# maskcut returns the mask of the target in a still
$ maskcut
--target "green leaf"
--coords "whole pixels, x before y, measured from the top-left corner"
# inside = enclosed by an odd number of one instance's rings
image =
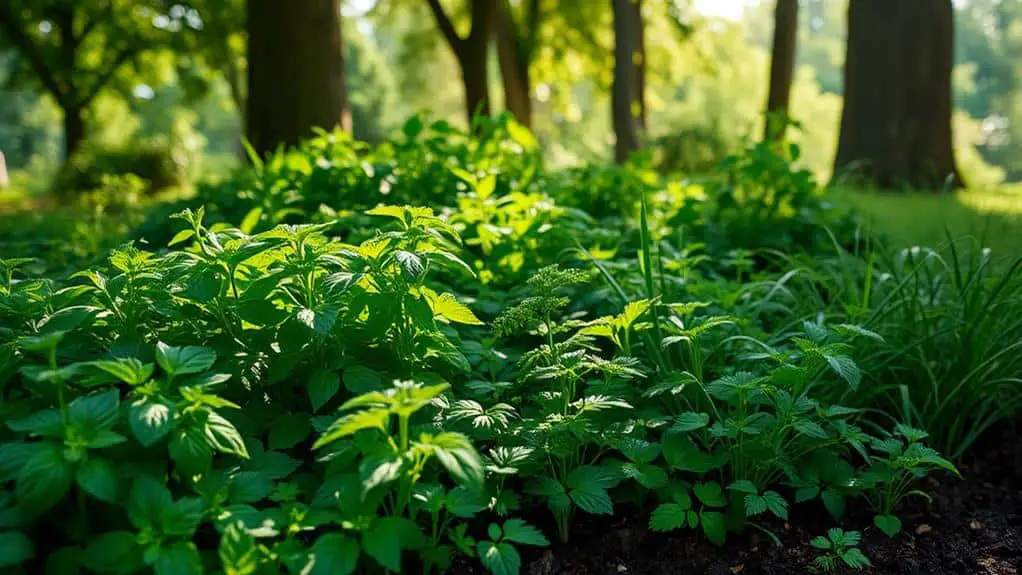
[[[702,528],[704,533],[713,544],[719,546],[723,546],[726,540],[726,528],[724,516],[722,513],[714,511],[702,511],[699,515]]]
[[[255,540],[245,527],[244,522],[238,521],[227,526],[222,534],[218,551],[219,557],[224,568],[224,575],[255,575],[259,569],[261,560],[260,551]]]
[[[52,438],[64,438],[64,425],[62,416],[60,412],[54,409],[48,409],[40,411],[23,418],[7,422],[7,426],[12,430],[19,433],[29,434]]]
[[[821,499],[828,512],[836,519],[843,517],[845,510],[845,497],[838,491],[831,489],[826,489],[821,495]]]
[[[390,416],[389,411],[384,409],[369,409],[347,414],[337,419],[330,427],[314,444],[312,448],[317,449],[332,442],[349,436],[366,429],[376,429],[383,432]]]
[[[666,503],[658,506],[651,515],[649,523],[649,527],[652,531],[659,532],[665,532],[679,529],[685,525],[687,518],[687,509],[676,503]]]
[[[874,525],[889,537],[893,537],[902,531],[902,525],[900,519],[893,515],[876,515],[874,518]]]
[[[833,546],[830,540],[823,536],[816,536],[810,541],[810,545],[815,548],[825,550],[829,549]]]
[[[268,445],[271,450],[285,450],[293,448],[307,438],[312,432],[311,425],[307,416],[300,414],[286,414],[278,417],[270,429]]]
[[[142,547],[137,544],[137,535],[127,531],[116,531],[102,534],[90,540],[81,556],[83,565],[93,571],[101,572],[132,573],[142,566]]]
[[[765,498],[762,496],[754,494],[747,494],[744,498],[744,503],[746,515],[751,516],[759,515],[767,510],[767,504]]]
[[[505,543],[496,543],[489,541],[484,541],[477,544],[477,551],[480,561],[487,570],[494,575],[519,575],[521,567],[521,560],[517,551],[511,544]]]
[[[468,307],[461,303],[451,293],[444,293],[434,298],[428,298],[429,305],[434,314],[445,320],[456,323],[471,325],[484,325]]]
[[[434,447],[433,453],[444,467],[453,477],[458,482],[471,488],[481,488],[484,480],[484,469],[481,459],[468,438],[461,433],[451,432],[443,432],[432,438],[429,443]]]
[[[845,564],[854,569],[863,569],[871,566],[872,565],[869,559],[864,555],[860,549],[856,548],[851,548],[840,553],[840,558]]]
[[[29,538],[19,531],[8,531],[4,532],[0,532],[0,569],[10,568],[18,565],[34,557],[35,553],[34,546]]]
[[[762,496],[769,511],[779,518],[786,521],[788,518],[788,503],[780,494],[774,491],[765,491]]]
[[[199,373],[210,369],[216,360],[216,353],[208,348],[195,346],[173,347],[158,341],[156,352],[156,359],[161,368],[170,375],[174,376]]]
[[[822,439],[828,438],[828,434],[826,432],[821,426],[810,419],[804,417],[795,419],[793,423],[793,428],[801,435],[813,438]]]
[[[545,498],[550,509],[555,512],[567,511],[570,507],[571,501],[564,486],[559,482],[551,477],[543,476],[538,476],[526,485],[525,492],[540,496]]]
[[[205,472],[211,463],[213,451],[202,432],[196,429],[188,428],[172,432],[169,444],[169,453],[171,458],[178,466],[181,471],[190,475],[197,475]]]
[[[720,485],[714,482],[696,484],[693,488],[693,492],[699,500],[705,505],[712,507],[726,507],[727,501],[722,492]]]
[[[68,407],[69,422],[85,436],[90,437],[100,430],[108,429],[116,423],[119,413],[119,393],[117,389],[109,389],[109,390],[80,397],[71,402]]]
[[[536,528],[519,519],[508,519],[503,526],[503,539],[526,545],[543,546],[549,545],[548,539]]]
[[[360,547],[357,541],[339,533],[329,533],[319,537],[310,550],[312,557],[312,569],[304,572],[310,575],[349,575],[355,571],[360,553]]]
[[[140,399],[132,403],[129,412],[129,424],[134,436],[141,445],[147,447],[154,445],[169,433],[174,427],[175,408],[172,403],[146,399]]]
[[[192,238],[195,234],[195,231],[192,229],[184,229],[175,234],[168,244],[168,247],[170,247],[188,240]]]
[[[160,509],[159,521],[162,532],[169,536],[191,539],[202,520],[204,513],[204,501],[197,497],[184,497]]]
[[[126,508],[131,523],[139,530],[149,527],[153,527],[164,509],[171,506],[173,502],[169,489],[164,485],[151,477],[142,475],[136,478],[133,484]]]
[[[412,281],[416,281],[421,277],[425,270],[425,266],[423,261],[417,254],[403,250],[398,250],[393,253],[397,260],[402,271],[406,278]]]
[[[613,513],[612,502],[606,490],[617,482],[605,470],[595,466],[585,465],[576,468],[569,475],[566,482],[568,489],[568,494],[572,501],[581,509],[589,513],[609,515]]]
[[[725,452],[706,453],[696,446],[687,434],[672,434],[664,434],[663,445],[663,454],[668,463],[677,470],[698,473],[706,473],[722,466],[727,462],[727,456]]]
[[[15,495],[21,507],[28,513],[35,514],[48,510],[65,497],[71,485],[72,477],[72,468],[64,459],[62,449],[56,445],[46,443],[46,447],[41,448],[30,457],[20,471],[15,484]]]
[[[387,569],[394,572],[401,572],[401,552],[406,547],[408,529],[418,530],[414,523],[409,526],[410,520],[400,517],[382,517],[374,520],[370,527],[363,535],[362,544],[363,550],[378,563]]]
[[[119,482],[113,467],[105,460],[91,455],[79,464],[75,473],[75,481],[85,492],[102,501],[110,503],[116,502],[119,491]]]
[[[617,448],[631,461],[642,464],[646,464],[650,463],[658,457],[661,451],[661,445],[636,438],[629,437],[618,443]]]
[[[346,389],[353,394],[360,395],[372,392],[379,391],[384,388],[382,377],[378,372],[368,367],[360,365],[355,365],[344,368],[343,377],[343,382]]]
[[[203,429],[205,437],[210,446],[223,453],[233,454],[248,459],[248,452],[243,440],[239,433],[232,423],[215,412],[209,412]]]
[[[200,555],[194,543],[182,541],[178,541],[167,547],[160,548],[153,566],[155,575],[202,575],[203,571]]]
[[[273,489],[273,484],[271,479],[267,476],[258,472],[250,471],[243,471],[236,474],[232,477],[228,492],[228,496],[231,503],[235,504],[250,503],[254,503],[262,500],[269,496]]]
[[[842,355],[824,354],[824,358],[833,370],[848,383],[852,390],[857,390],[862,378],[861,371],[852,358]]]
[[[154,370],[154,365],[150,363],[144,363],[135,358],[120,358],[113,360],[101,360],[89,362],[89,365],[95,367],[125,383],[134,386],[140,385],[146,382],[151,376]]]
[[[310,378],[307,389],[310,401],[313,411],[317,411],[338,393],[340,389],[340,376],[336,373],[331,371],[321,370],[314,373]]]
[[[338,310],[337,306],[327,305],[314,309],[304,308],[299,311],[297,315],[298,321],[321,336],[327,336],[332,330],[338,318]]]
[[[709,415],[705,413],[685,412],[676,417],[668,432],[673,433],[677,433],[688,432],[700,429],[708,425],[710,419]]]

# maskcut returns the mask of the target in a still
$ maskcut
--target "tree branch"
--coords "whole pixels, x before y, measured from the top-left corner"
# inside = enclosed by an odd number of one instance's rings
[[[471,21],[470,39],[475,40],[484,39],[483,41],[488,40],[497,7],[497,3],[493,0],[472,0],[471,7]]]
[[[464,39],[459,36],[447,14],[445,12],[439,0],[426,0],[433,13],[435,19],[440,30],[447,41],[457,55],[461,50]]]
[[[65,106],[67,96],[47,66],[37,47],[23,30],[21,23],[6,4],[0,4],[0,25],[7,33],[20,54],[24,56],[43,86],[54,98],[61,107]]]

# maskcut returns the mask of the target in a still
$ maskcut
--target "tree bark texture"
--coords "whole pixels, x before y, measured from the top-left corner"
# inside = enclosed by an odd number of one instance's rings
[[[257,152],[264,155],[281,145],[290,146],[310,136],[313,128],[333,129],[340,126],[350,130],[350,118],[345,87],[339,0],[301,0],[286,2],[278,0],[248,0],[247,5],[248,56],[248,95],[245,124],[248,139]]]
[[[784,120],[789,114],[791,86],[793,82],[796,58],[798,23],[798,0],[776,0],[773,39],[768,98],[766,110],[767,114],[764,131],[764,140],[783,140],[786,128]]]
[[[498,58],[505,98],[505,105],[518,122],[527,127],[531,128],[532,111],[530,70],[532,31],[526,30],[525,34],[520,33],[506,0],[498,0],[496,34],[497,38]]]
[[[64,107],[63,114],[64,142],[64,156],[65,160],[69,160],[80,148],[85,138],[85,133],[84,110],[78,107],[72,106]]]
[[[615,149],[615,161],[621,163],[627,160],[631,153],[639,149],[641,145],[642,96],[639,92],[640,82],[639,65],[644,57],[639,51],[640,45],[638,32],[641,26],[641,7],[637,0],[612,0],[614,19],[614,69],[611,101],[613,126],[616,138]]]
[[[465,99],[466,112],[470,124],[477,113],[481,116],[489,116],[491,112],[488,79],[488,50],[498,0],[471,0],[471,28],[467,36],[463,37],[458,34],[452,22],[438,0],[426,0],[429,6],[440,30],[458,61],[462,77]]]
[[[952,0],[850,0],[848,16],[848,39],[844,81],[844,105],[834,177],[857,175],[862,183],[884,188],[941,189],[949,180],[955,187],[964,185],[954,160],[951,123],[952,119],[953,15]]]

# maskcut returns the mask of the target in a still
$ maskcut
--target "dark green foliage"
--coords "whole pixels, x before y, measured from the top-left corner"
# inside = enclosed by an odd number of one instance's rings
[[[172,219],[167,244],[124,244],[99,263],[62,278],[33,278],[31,260],[0,259],[0,547],[5,568],[32,574],[50,565],[120,573],[337,573],[447,570],[460,555],[499,575],[520,573],[523,546],[547,545],[550,536],[568,539],[580,514],[603,516],[648,507],[654,531],[696,530],[717,546],[751,526],[770,535],[799,505],[820,506],[840,521],[850,505],[870,505],[879,530],[896,534],[900,501],[921,492],[927,474],[956,472],[926,441],[914,414],[898,425],[874,401],[925,370],[909,354],[929,349],[871,294],[899,294],[901,306],[951,305],[920,290],[897,292],[870,262],[831,243],[819,223],[834,222],[811,181],[770,149],[753,148],[724,167],[737,189],[755,191],[730,197],[693,195],[639,165],[548,174],[535,159],[527,131],[502,119],[482,141],[412,118],[395,140],[372,149],[334,134],[321,136],[239,174]],[[818,566],[866,566],[853,532],[834,531],[813,543],[822,553]],[[596,217],[557,202],[586,207],[578,181],[594,184],[584,192],[619,202]],[[553,526],[547,534],[520,518],[549,511]],[[994,283],[977,298],[1013,309]],[[1011,347],[987,342],[990,355],[959,356],[959,368]],[[934,416],[923,426],[938,439],[954,434]],[[843,260],[847,281],[834,281],[833,259]],[[1000,381],[1005,400],[1017,399],[1015,388]],[[383,180],[399,203],[379,192]]]

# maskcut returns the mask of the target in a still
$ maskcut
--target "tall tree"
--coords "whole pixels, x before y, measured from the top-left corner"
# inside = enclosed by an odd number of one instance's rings
[[[645,57],[640,51],[640,38],[642,34],[641,5],[639,0],[612,0],[614,28],[614,69],[611,100],[613,126],[616,138],[615,151],[615,160],[620,163],[625,161],[631,153],[641,146],[641,123],[643,104],[643,96],[640,92],[641,82],[640,65]]]
[[[768,98],[766,110],[767,114],[764,135],[765,140],[783,140],[786,127],[786,119],[789,113],[791,87],[794,75],[798,29],[798,0],[776,0]]]
[[[64,155],[69,158],[80,146],[86,135],[85,115],[90,105],[128,64],[137,63],[144,54],[167,43],[170,34],[190,25],[182,13],[176,18],[167,8],[168,2],[157,0],[0,0],[0,47],[12,48],[17,54],[18,71],[13,77],[15,83],[27,82],[37,85],[54,100],[63,113]]]
[[[951,122],[952,116],[953,16],[952,0],[850,0],[848,16],[848,37],[844,76],[845,95],[835,172],[838,178],[854,169],[865,181],[882,188],[903,187],[939,189],[949,176],[955,186],[963,185],[953,155]]]
[[[532,123],[532,87],[530,79],[530,66],[538,44],[538,36],[541,19],[540,0],[527,0],[522,7],[521,24],[517,21],[509,0],[498,0],[496,33],[498,54],[506,106],[520,124],[531,127]]]
[[[305,0],[298,2],[282,2],[278,0],[248,0],[247,11],[248,53],[248,98],[246,110],[246,127],[248,140],[257,152],[266,153],[281,145],[293,145],[309,135],[312,128],[332,129],[339,126],[347,130],[351,128],[345,87],[339,0]]]
[[[476,113],[486,116],[491,113],[488,81],[488,49],[497,8],[497,0],[470,0],[470,29],[466,37],[459,35],[450,17],[444,9],[439,0],[426,0],[439,28],[459,63],[463,83],[467,116],[470,122]]]

